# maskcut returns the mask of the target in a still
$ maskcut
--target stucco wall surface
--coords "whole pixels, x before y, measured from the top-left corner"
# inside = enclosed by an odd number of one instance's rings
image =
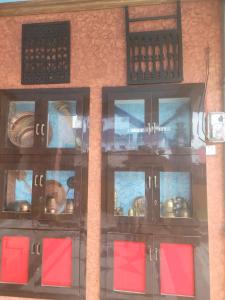
[[[19,17],[5,17],[0,19],[0,89],[43,87],[91,87],[90,114],[90,143],[89,166],[88,215],[87,258],[87,300],[99,300],[99,265],[100,243],[100,220],[101,178],[101,91],[103,86],[126,86],[126,59],[124,14],[123,9],[95,11]],[[222,96],[221,92],[222,84],[220,29],[220,15],[221,9],[219,0],[207,0],[194,2],[186,2],[182,4],[184,83],[205,82],[205,48],[210,47],[210,70],[206,102],[206,111],[222,110]],[[21,24],[35,22],[57,21],[66,19],[71,21],[72,62],[71,67],[71,84],[44,86],[21,86]],[[207,157],[207,174],[209,237],[210,264],[211,300],[225,300],[225,243],[224,220],[223,149],[219,144],[216,156]],[[154,5],[140,8],[132,8],[131,13],[135,16],[151,13],[160,14],[169,9],[169,6]],[[0,300],[16,298],[0,297]]]

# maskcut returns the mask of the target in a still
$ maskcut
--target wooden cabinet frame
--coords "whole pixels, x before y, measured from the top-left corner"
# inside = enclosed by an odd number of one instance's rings
[[[0,122],[1,126],[0,133],[3,138],[0,142],[0,154],[10,154],[14,155],[19,154],[28,154],[57,155],[59,152],[63,155],[77,155],[87,152],[88,142],[88,134],[87,125],[89,109],[89,88],[76,88],[78,89],[69,88],[67,89],[42,89],[12,90],[0,90],[1,120]],[[71,148],[67,149],[63,148],[47,148],[48,109],[48,101],[76,101],[76,112],[78,116],[82,118],[82,132],[79,132],[82,143],[82,149]],[[9,103],[13,101],[18,102],[30,101],[35,103],[35,115],[34,138],[34,145],[30,148],[19,148],[11,144],[7,136],[8,117],[9,109]],[[38,136],[35,132],[37,124],[39,127],[39,131]],[[43,130],[43,137],[40,131]],[[83,132],[85,128],[86,132]]]
[[[101,271],[101,300],[123,300],[147,300],[165,300],[191,299],[196,300],[209,299],[210,295],[209,290],[208,234],[206,180],[205,143],[198,131],[202,129],[199,120],[204,116],[202,96],[204,84],[160,84],[160,85],[107,88],[103,88],[103,112],[102,151],[102,236]],[[177,147],[161,149],[157,140],[155,150],[148,147],[142,147],[131,149],[124,147],[118,148],[114,147],[114,100],[135,100],[140,99],[145,101],[145,110],[144,123],[159,121],[159,98],[178,98],[189,97],[191,119],[189,123],[191,143],[188,147]],[[159,253],[160,243],[179,243],[192,245],[194,250],[194,263],[195,293],[194,297],[171,295],[160,295],[160,274]],[[127,292],[113,291],[113,244],[115,240],[138,241],[146,243],[146,265],[152,271],[151,275],[147,270],[146,287],[146,294],[139,294]],[[145,195],[147,199],[147,206],[146,217],[137,217],[114,215],[114,171],[139,171],[145,173]],[[186,172],[190,174],[190,179],[192,206],[192,218],[160,218],[160,172]],[[204,271],[204,279],[201,278]],[[201,258],[204,257],[204,264]],[[195,141],[193,137],[195,132]]]
[[[70,157],[70,161],[65,157],[62,159],[58,158],[58,162],[57,164],[55,158],[52,159],[48,157],[43,158],[41,166],[40,164],[39,157],[32,157],[21,163],[21,160],[14,157],[8,161],[0,162],[0,169],[1,167],[0,176],[1,195],[0,206],[1,211],[0,214],[0,227],[9,226],[12,228],[24,228],[24,226],[30,228],[37,226],[47,228],[49,225],[64,228],[79,228],[85,224],[85,212],[87,208],[86,202],[85,200],[87,196],[87,171],[85,163],[86,159],[84,158],[83,163],[80,157]],[[70,170],[75,172],[77,181],[76,192],[74,196],[74,202],[75,206],[73,214],[45,214],[44,211],[45,205],[44,201],[45,181],[45,172],[48,170],[58,171],[63,170]],[[29,170],[29,169],[33,170],[32,201],[31,212],[27,213],[14,212],[6,211],[2,211],[6,194],[7,184],[4,172],[6,170]],[[35,186],[35,177],[41,178],[39,177],[42,176],[43,187],[38,186],[40,185]]]
[[[102,177],[104,181],[102,189],[103,195],[102,200],[103,221],[102,228],[108,228],[111,224],[111,229],[118,230],[123,227],[123,230],[129,230],[138,227],[141,233],[148,232],[154,232],[154,225],[165,226],[172,226],[175,228],[181,226],[187,226],[198,227],[207,223],[206,185],[205,170],[205,164],[198,163],[200,157],[196,156],[160,156],[154,157],[129,155],[131,156],[113,154],[113,155],[104,155],[103,175]],[[190,177],[192,210],[192,218],[160,218],[160,182],[159,175],[160,171],[165,172],[186,172],[190,173]],[[145,186],[146,208],[146,213],[145,217],[114,216],[114,171],[136,171],[145,172]],[[155,188],[153,180],[154,176],[157,181],[157,185]],[[147,186],[149,185],[149,178],[151,181],[151,187]],[[153,224],[152,228],[148,226]]]
[[[173,155],[194,154],[198,155],[200,147],[205,147],[205,143],[201,140],[202,129],[201,114],[203,109],[201,105],[204,85],[199,83],[200,84],[165,84],[155,85],[139,87],[130,87],[108,88],[103,88],[103,117],[105,123],[109,122],[104,132],[104,125],[103,128],[103,141],[102,150],[107,153],[116,152],[126,153],[129,154],[133,152],[138,155],[144,153],[155,155],[164,154]],[[166,98],[170,99],[177,98],[189,98],[190,114],[190,142],[189,146],[181,147],[177,146],[166,148],[156,147],[152,147],[151,143],[142,146],[138,149],[134,150],[120,149],[114,149],[114,130],[113,123],[115,115],[114,106],[115,100],[137,100],[139,99],[144,100],[145,116],[144,125],[147,131],[149,124],[155,128],[151,134],[151,136],[155,136],[156,125],[159,120],[159,107],[158,103],[160,98]],[[194,133],[196,130],[198,137],[194,141]],[[148,139],[148,133],[144,133],[145,137]]]
[[[51,231],[17,230],[1,230],[0,243],[0,252],[1,250],[1,240],[3,236],[25,236],[30,238],[30,253],[29,260],[30,258],[29,271],[29,281],[27,285],[9,284],[0,283],[1,295],[9,296],[13,296],[15,297],[19,295],[23,297],[45,298],[60,299],[79,299],[83,298],[85,293],[85,267],[86,263],[85,256],[86,249],[85,242],[85,234],[79,231],[67,231],[69,232],[61,231]],[[73,286],[70,288],[59,287],[41,286],[42,255],[42,239],[46,237],[51,238],[71,238],[73,242],[72,247],[73,255],[72,260]]]
[[[85,298],[86,247],[86,220],[87,204],[88,172],[88,126],[89,104],[89,88],[59,88],[53,89],[0,90],[0,133],[3,138],[0,142],[0,221],[1,234],[0,238],[5,235],[22,235],[30,237],[30,249],[29,282],[26,286],[7,284],[0,284],[1,294],[7,296],[50,299],[57,299],[80,300]],[[73,271],[72,288],[62,286],[58,287],[48,286],[41,286],[42,259],[41,255],[42,251],[42,242],[44,237],[56,239],[64,239],[68,238],[72,239],[72,253],[73,255],[71,263]],[[46,132],[48,117],[48,101],[72,101],[76,101],[76,115],[79,122],[74,126],[79,129],[77,133],[81,140],[81,147],[77,148],[47,148]],[[18,148],[9,141],[7,134],[8,114],[10,101],[33,101],[35,104],[35,125],[42,124],[39,128],[44,134],[37,134],[34,138],[34,144],[32,148]],[[46,214],[44,201],[46,177],[46,171],[75,171],[74,193],[75,197],[73,214]],[[33,170],[32,195],[32,211],[29,213],[2,211],[6,196],[7,180],[5,174],[7,170]],[[66,177],[62,179],[66,182],[68,178]],[[61,185],[61,179],[57,179]],[[50,178],[54,178],[54,173]]]
[[[205,237],[173,236],[168,237],[156,235],[130,234],[113,233],[103,234],[102,253],[102,265],[103,265],[101,281],[104,282],[105,289],[101,291],[102,293],[102,299],[120,299],[124,300],[129,299],[137,300],[142,299],[162,300],[164,299],[173,300],[182,299],[187,300],[191,299],[196,300],[206,299],[209,300],[209,283],[208,270],[209,266],[207,240]],[[195,289],[195,296],[191,297],[167,295],[160,295],[160,271],[159,273],[160,264],[159,251],[160,243],[180,244],[184,245],[189,244],[193,246],[194,263]],[[144,242],[146,246],[146,293],[142,294],[122,291],[113,291],[113,287],[114,243],[115,239],[117,241],[123,241]],[[202,274],[202,256],[204,256],[205,262],[205,275]],[[204,280],[200,279],[204,276]],[[158,251],[156,254],[156,248]]]

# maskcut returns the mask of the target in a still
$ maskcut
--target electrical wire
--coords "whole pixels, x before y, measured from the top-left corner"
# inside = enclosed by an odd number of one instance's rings
[[[210,49],[208,46],[205,50],[205,66],[206,70],[204,88],[203,93],[202,93],[199,105],[198,114],[199,115],[202,110],[203,114],[202,112],[201,128],[202,127],[201,129],[205,139],[202,139],[200,135],[200,121],[198,117],[197,131],[197,134],[200,140],[204,142],[206,142],[207,138],[206,133],[204,128],[205,122],[205,115],[204,110],[205,106],[204,106],[206,94],[207,93],[209,74],[210,56]]]

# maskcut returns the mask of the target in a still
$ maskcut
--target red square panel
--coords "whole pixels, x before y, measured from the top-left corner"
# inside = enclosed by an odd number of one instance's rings
[[[114,241],[114,290],[115,290],[144,293],[146,288],[146,247],[145,243],[141,242],[119,241]]]
[[[160,293],[165,295],[169,295],[190,296],[188,297],[194,296],[195,291],[194,276],[194,255],[193,246],[190,244],[179,244],[161,243],[160,246]]]
[[[1,264],[0,281],[7,283],[24,284],[28,284],[29,270],[29,256],[30,240],[28,237],[16,236],[4,236],[2,239],[2,253]]]
[[[43,245],[42,268],[42,286],[55,286],[59,287],[61,286],[68,287],[72,287],[72,239],[68,238],[44,238],[43,241]]]

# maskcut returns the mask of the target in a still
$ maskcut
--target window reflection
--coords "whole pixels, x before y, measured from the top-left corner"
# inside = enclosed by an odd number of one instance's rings
[[[159,146],[164,147],[166,144],[166,147],[186,147],[190,146],[191,130],[190,132],[191,124],[190,125],[191,120],[190,103],[189,98],[164,98],[166,99],[161,98],[159,101],[159,128],[162,129],[159,133],[160,133],[160,137]]]
[[[134,149],[138,149],[139,146],[144,145],[145,118],[145,105],[144,100],[115,100],[114,105],[115,112],[114,129],[115,127],[114,138],[114,142],[116,149],[128,149],[130,150]]]
[[[47,144],[48,148],[81,148],[81,141],[79,132],[82,128],[82,123],[76,112],[76,101],[50,101],[48,105],[48,135]]]
[[[10,170],[6,172],[7,176],[7,191],[6,196],[5,209],[6,211],[19,212],[30,212],[31,210],[32,194],[32,189],[33,171],[29,170]]]

